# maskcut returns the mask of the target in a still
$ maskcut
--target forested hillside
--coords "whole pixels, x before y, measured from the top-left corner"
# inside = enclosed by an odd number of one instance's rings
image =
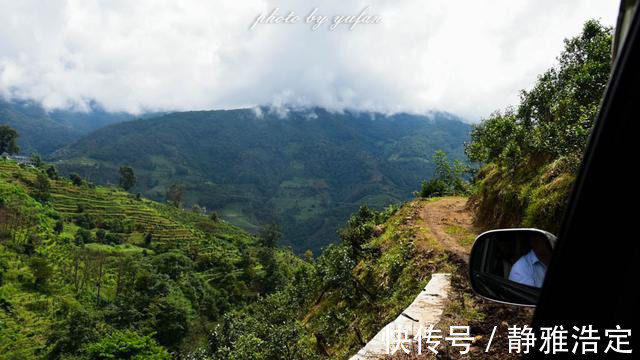
[[[463,262],[436,233],[443,230],[461,247],[468,247],[474,234],[465,228],[446,222],[437,232],[426,220],[420,209],[440,199],[418,199],[401,206],[392,206],[378,212],[363,206],[341,227],[339,243],[329,245],[318,258],[308,251],[302,259],[278,246],[279,231],[272,226],[263,229],[254,237],[216,218],[155,202],[109,187],[97,187],[74,175],[71,179],[59,178],[47,163],[38,168],[20,166],[9,160],[0,160],[0,348],[7,359],[172,359],[298,359],[347,358],[409,304],[434,272],[464,272]],[[462,305],[470,321],[481,321],[483,314],[469,307],[474,305],[465,299]]]
[[[445,246],[420,216],[422,208],[441,199],[417,199],[400,206],[392,206],[380,212],[372,210],[364,206],[351,216],[340,232],[340,242],[331,245],[304,270],[298,272],[299,280],[240,310],[228,313],[211,337],[211,354],[217,359],[237,358],[242,359],[346,359],[353,355],[385,325],[396,317],[408,306],[436,272],[464,272],[464,262]],[[447,228],[454,240],[468,247],[473,234],[466,229],[452,225]],[[465,321],[476,320],[485,315],[475,311]],[[464,310],[473,312],[473,308]]]
[[[272,228],[267,228],[256,238],[223,221],[150,201],[113,188],[96,187],[76,177],[71,180],[59,178],[46,164],[40,169],[20,167],[11,161],[0,159],[0,349],[3,359],[63,358],[68,359],[170,359],[171,355],[190,354],[208,350],[210,333],[225,314],[293,281],[294,272],[309,266],[288,251],[275,249],[279,234]]]
[[[70,124],[52,119],[41,107],[31,103],[25,103],[19,104],[5,101],[0,98],[0,125],[8,125],[15,129],[21,136],[18,141],[20,147],[23,153],[28,155],[34,152],[42,154],[47,154],[68,144],[82,136],[80,132],[73,128]]]
[[[363,202],[379,209],[390,204],[408,199],[421,182],[433,174],[432,156],[437,149],[442,149],[455,159],[464,159],[463,144],[467,139],[470,127],[452,115],[441,113],[424,116],[401,114],[389,116],[372,113],[335,113],[320,109],[288,110],[286,116],[272,108],[174,113],[159,117],[123,123],[101,129],[53,155],[57,166],[64,174],[77,173],[99,183],[117,183],[120,165],[133,166],[139,183],[133,190],[156,200],[164,201],[171,186],[177,183],[183,191],[182,203],[187,207],[197,204],[246,229],[254,231],[263,223],[279,223],[283,229],[285,242],[301,252],[311,247],[316,252],[320,247],[336,240],[336,230]]]
[[[66,110],[59,110],[47,111],[38,103],[31,101],[8,101],[0,97],[0,125],[8,125],[15,129],[21,136],[18,141],[22,153],[26,155],[37,153],[44,156],[67,145],[96,129],[114,123],[133,119],[134,115],[123,113],[108,113],[96,105],[86,112]]]
[[[530,226],[554,232],[558,231],[576,173],[580,165],[584,151],[611,69],[611,30],[594,20],[586,23],[580,35],[565,41],[565,48],[558,58],[558,64],[539,76],[533,88],[522,92],[520,103],[501,112],[497,112],[473,128],[470,142],[466,148],[469,159],[482,165],[476,175],[476,190],[471,199],[479,224],[486,228]]]
[[[451,269],[454,264],[442,247],[410,218],[415,215],[415,206],[391,207],[381,213],[364,207],[354,214],[341,232],[342,242],[330,246],[317,260],[308,252],[305,262],[286,250],[276,250],[278,235],[275,228],[265,228],[258,237],[253,237],[222,221],[147,200],[113,188],[95,187],[76,177],[71,180],[59,179],[45,164],[41,169],[21,167],[10,161],[0,160],[0,345],[4,358],[76,358],[81,359],[134,358],[168,359],[171,355],[195,358],[276,358],[285,348],[290,352],[284,358],[305,359],[348,356],[369,336],[406,305],[434,271]]]

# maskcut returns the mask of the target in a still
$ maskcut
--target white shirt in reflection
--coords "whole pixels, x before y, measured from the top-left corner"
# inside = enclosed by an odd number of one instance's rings
[[[538,258],[533,250],[531,250],[515,262],[512,267],[509,276],[509,280],[522,284],[537,287],[542,287],[546,271],[546,265],[541,261]]]

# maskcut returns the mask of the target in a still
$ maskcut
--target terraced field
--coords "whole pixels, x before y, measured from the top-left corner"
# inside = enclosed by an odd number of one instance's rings
[[[207,345],[210,332],[226,312],[239,309],[259,297],[266,274],[260,262],[261,247],[258,238],[224,221],[207,216],[200,211],[191,211],[138,197],[114,187],[96,186],[85,181],[78,185],[65,178],[52,180],[43,172],[50,166],[45,164],[39,168],[24,166],[0,157],[0,359],[96,358],[86,354],[85,345],[96,343],[116,332],[126,332],[126,337],[143,336],[171,351],[188,353]],[[288,267],[281,272],[293,274],[293,267],[304,263],[290,252],[276,250],[273,262]],[[66,348],[67,339],[81,345]]]
[[[51,205],[65,221],[70,222],[81,212],[105,222],[117,220],[124,222],[134,230],[128,234],[122,234],[128,243],[137,244],[143,241],[144,235],[151,232],[153,240],[156,245],[175,242],[182,244],[202,238],[203,232],[193,227],[193,223],[197,221],[197,217],[191,218],[183,212],[172,208],[168,205],[160,204],[144,199],[138,199],[132,194],[113,188],[99,186],[95,187],[87,185],[75,186],[67,179],[51,181]],[[22,167],[11,161],[0,160],[0,177],[10,182],[19,182],[29,186],[36,180],[37,169]]]

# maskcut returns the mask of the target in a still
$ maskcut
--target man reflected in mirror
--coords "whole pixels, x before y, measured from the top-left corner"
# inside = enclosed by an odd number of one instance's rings
[[[540,234],[529,234],[529,243],[531,247],[530,251],[518,259],[513,265],[510,271],[509,280],[522,284],[539,288],[542,287],[547,268],[551,254],[551,250],[546,240]]]

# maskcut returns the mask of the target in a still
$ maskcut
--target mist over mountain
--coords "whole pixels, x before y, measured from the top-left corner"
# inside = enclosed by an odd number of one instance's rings
[[[45,156],[77,140],[87,133],[110,124],[135,119],[134,115],[126,113],[114,113],[106,111],[96,104],[92,104],[87,111],[61,110],[46,111],[39,103],[32,101],[5,100],[0,97],[0,125],[5,124],[17,130],[20,135],[18,142],[22,154],[38,153]]]
[[[94,182],[118,184],[119,166],[128,165],[134,167],[138,180],[137,186],[131,190],[157,200],[164,200],[167,188],[176,183],[184,187],[184,206],[190,207],[195,204],[217,213],[223,218],[252,232],[265,223],[277,223],[282,226],[285,244],[301,252],[310,247],[315,250],[337,239],[336,230],[356,208],[365,203],[377,208],[407,199],[419,187],[420,181],[431,176],[433,171],[431,156],[436,149],[443,149],[453,158],[463,158],[463,143],[468,137],[470,126],[451,114],[435,112],[427,116],[406,114],[387,115],[367,112],[331,112],[318,108],[295,110],[262,107],[254,109],[178,112],[158,117],[120,123],[97,130],[51,155],[60,171],[66,174],[76,172]]]

